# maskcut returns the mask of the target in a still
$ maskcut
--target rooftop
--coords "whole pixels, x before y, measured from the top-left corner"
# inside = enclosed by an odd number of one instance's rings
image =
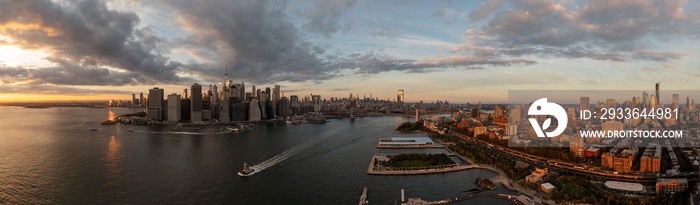
[[[642,192],[644,188],[642,184],[638,183],[621,182],[617,181],[605,181],[605,186],[611,189],[621,190],[623,191]]]

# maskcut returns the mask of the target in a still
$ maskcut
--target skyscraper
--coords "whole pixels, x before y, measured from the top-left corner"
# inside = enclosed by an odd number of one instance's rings
[[[179,122],[181,119],[181,96],[175,93],[170,94],[172,95],[168,95],[167,99],[168,109],[167,121],[170,122]]]
[[[143,94],[143,92],[140,93],[139,106],[141,107],[145,107],[145,100]]]
[[[590,98],[588,97],[580,97],[580,106],[579,110],[589,110],[590,100]]]
[[[679,94],[673,94],[672,97],[672,108],[678,108],[679,106],[680,100],[679,102],[680,98],[679,100]]]
[[[280,94],[281,90],[280,85],[275,85],[274,88],[272,99],[272,108],[275,115],[275,117],[281,115],[280,112],[280,107],[281,107],[279,102],[281,97]]]
[[[680,104],[680,100],[681,100],[679,95],[678,94],[674,94],[672,95],[673,97],[673,103],[671,103],[671,106],[674,108],[678,108],[678,107]]]
[[[399,107],[403,107],[404,101],[405,100],[404,95],[404,90],[398,90],[397,93],[397,100],[396,100],[399,106]]]
[[[312,95],[312,99],[314,111],[316,113],[320,113],[321,109],[321,96],[319,95]]]
[[[136,100],[135,93],[132,93],[132,96],[131,107],[135,107],[136,105]]]
[[[149,89],[148,100],[147,115],[149,119],[159,121],[163,120],[163,108],[164,90],[160,88],[156,87],[152,88],[154,89]]]
[[[196,83],[191,86],[192,97],[191,95],[191,122],[198,122],[202,121],[202,89],[201,85],[200,85]]]
[[[646,108],[650,106],[650,102],[649,95],[647,92],[643,92],[642,102],[643,106],[641,107]]]
[[[660,96],[660,90],[659,92],[660,86],[660,82],[658,82],[655,84],[655,88],[656,94],[655,93],[656,99],[656,105],[661,105]]]

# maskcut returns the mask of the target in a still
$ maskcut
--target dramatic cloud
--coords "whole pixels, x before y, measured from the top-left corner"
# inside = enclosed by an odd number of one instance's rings
[[[504,55],[518,56],[525,55],[548,56],[572,58],[587,58],[599,60],[624,61],[631,59],[654,61],[665,61],[682,57],[685,53],[678,51],[657,51],[650,45],[658,41],[667,41],[675,36],[697,38],[700,28],[699,15],[695,12],[685,12],[683,7],[686,1],[655,1],[621,0],[583,2],[571,1],[554,2],[547,0],[529,0],[527,1],[511,1],[508,9],[498,13],[490,20],[478,28],[468,30],[465,37],[469,45],[479,47],[475,50],[467,49],[462,45],[453,49],[457,51],[482,53],[486,48]],[[470,15],[473,21],[483,19],[502,5],[493,1],[488,1]]]
[[[365,53],[358,53],[347,56],[339,63],[341,67],[356,68],[358,74],[374,74],[382,72],[394,71],[417,72],[426,72],[432,69],[457,68],[460,69],[483,69],[478,66],[501,66],[524,65],[531,65],[536,63],[536,61],[527,59],[497,59],[484,56],[454,56],[443,58],[428,58],[421,60],[402,58],[396,58],[384,53],[369,52]]]
[[[303,24],[303,28],[307,31],[319,33],[328,39],[333,34],[342,30],[341,25],[350,25],[348,24],[340,24],[341,15],[356,4],[356,0],[330,0],[326,1],[322,1],[318,3],[312,8],[304,12],[307,19]]]
[[[190,33],[192,42],[217,54],[218,63],[211,65],[191,65],[185,68],[186,72],[196,73],[205,76],[222,76],[225,67],[230,67],[229,72],[236,78],[259,83],[263,83],[286,80],[292,81],[321,80],[327,79],[333,76],[330,72],[336,68],[330,68],[321,57],[325,50],[301,38],[299,29],[290,21],[291,17],[284,12],[286,5],[275,2],[259,1],[212,1],[168,1],[176,11],[179,17],[178,22],[184,29]]]
[[[59,64],[56,68],[42,69],[33,75],[45,79],[53,79],[52,83],[63,84],[92,84],[115,85],[160,82],[171,83],[183,80],[176,75],[180,63],[169,61],[166,48],[161,47],[161,40],[148,28],[136,28],[139,21],[138,16],[134,13],[109,10],[103,2],[90,0],[83,1],[54,2],[45,0],[35,1],[0,1],[0,35],[11,39],[2,43],[27,49],[41,49],[50,53],[52,57],[47,60]],[[106,75],[97,80],[75,81],[70,80],[75,74],[79,80],[88,75],[97,76],[102,74]],[[102,66],[108,66],[123,71],[118,75],[105,69],[96,69]],[[46,71],[46,75],[40,74]],[[48,76],[52,74],[59,76]]]

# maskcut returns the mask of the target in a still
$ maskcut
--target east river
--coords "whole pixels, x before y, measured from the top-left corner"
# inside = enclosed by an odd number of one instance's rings
[[[391,130],[411,118],[391,117],[358,118],[354,123],[346,119],[332,120],[328,123],[295,125],[280,123],[259,123],[251,126],[252,130],[229,131],[225,125],[209,126],[173,131],[174,125],[137,126],[133,125],[100,125],[100,121],[120,115],[139,111],[135,109],[118,108],[106,109],[66,108],[31,109],[18,107],[0,107],[0,204],[259,204],[357,204],[363,187],[369,187],[369,204],[394,204],[400,199],[400,189],[405,189],[406,197],[418,197],[429,201],[466,196],[466,191],[476,187],[475,181],[478,177],[493,178],[497,175],[491,171],[477,169],[443,174],[399,176],[375,176],[366,174],[370,158],[377,153],[389,154],[415,152],[422,153],[446,152],[442,149],[388,150],[375,148],[378,138],[396,136]],[[506,200],[488,197],[481,197],[453,204],[510,204]],[[240,177],[236,174],[245,162],[265,168],[250,177]],[[517,194],[499,185],[497,190],[484,192],[488,194]],[[424,136],[420,132],[401,136]]]

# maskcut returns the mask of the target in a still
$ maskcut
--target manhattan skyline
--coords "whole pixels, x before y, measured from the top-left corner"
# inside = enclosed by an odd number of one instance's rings
[[[297,2],[233,1],[151,1],[93,1],[71,2],[36,1],[0,1],[0,102],[29,101],[128,99],[132,93],[139,93],[155,86],[174,92],[195,83],[206,85],[223,81],[225,68],[234,82],[269,87],[279,84],[286,88],[286,95],[320,94],[325,97],[345,97],[348,93],[394,99],[398,89],[406,90],[406,102],[445,100],[456,103],[475,102],[507,102],[508,90],[519,89],[541,90],[554,89],[579,90],[647,90],[653,82],[662,82],[665,90],[691,90],[700,80],[699,40],[700,36],[700,6],[698,2],[676,1],[655,2],[618,0],[589,2],[577,1],[506,1],[492,0],[480,2],[432,1],[388,1],[338,1]]]

